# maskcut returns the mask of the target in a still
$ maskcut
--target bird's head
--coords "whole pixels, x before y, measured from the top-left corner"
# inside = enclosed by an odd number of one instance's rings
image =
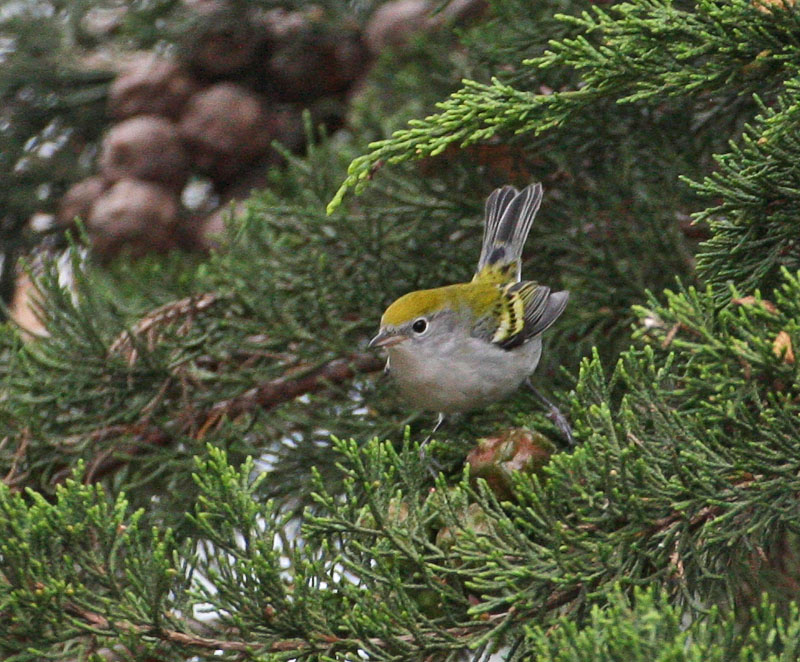
[[[414,338],[421,339],[430,334],[442,312],[451,308],[441,290],[446,288],[428,289],[408,293],[399,298],[388,307],[381,318],[379,333],[371,341],[369,347],[390,347]]]
[[[448,331],[452,332],[456,325],[471,326],[476,320],[490,311],[496,302],[498,294],[496,286],[472,283],[468,283],[411,292],[400,297],[387,308],[382,317],[379,332],[370,343],[370,347],[391,347],[409,340],[422,341]]]

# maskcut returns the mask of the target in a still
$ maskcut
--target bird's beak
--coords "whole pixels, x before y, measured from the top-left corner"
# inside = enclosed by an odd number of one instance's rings
[[[374,348],[378,347],[383,348],[391,347],[408,339],[406,335],[399,334],[395,331],[391,330],[382,330],[371,340],[368,346],[370,348]]]

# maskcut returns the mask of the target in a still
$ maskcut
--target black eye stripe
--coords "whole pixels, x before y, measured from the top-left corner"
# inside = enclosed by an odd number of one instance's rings
[[[414,332],[420,334],[424,333],[427,329],[428,323],[424,318],[419,318],[413,322],[412,327],[411,327]]]

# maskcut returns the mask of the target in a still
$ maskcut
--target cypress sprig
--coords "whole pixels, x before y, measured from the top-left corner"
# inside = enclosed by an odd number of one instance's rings
[[[697,221],[711,223],[714,237],[705,243],[698,257],[698,270],[709,282],[717,284],[732,282],[744,291],[771,289],[779,280],[782,267],[794,271],[800,266],[800,249],[797,238],[800,231],[800,179],[796,166],[796,156],[800,149],[800,138],[796,129],[800,116],[797,100],[800,90],[800,79],[796,77],[787,81],[784,92],[773,108],[762,103],[762,112],[753,123],[746,126],[740,141],[732,144],[730,152],[716,156],[719,169],[693,186],[709,200],[720,201],[695,216]]]
[[[679,9],[664,0],[621,4],[607,11],[597,8],[577,16],[560,17],[574,26],[576,36],[550,42],[550,51],[523,63],[533,71],[569,67],[581,73],[582,81],[575,87],[544,94],[514,87],[495,77],[489,84],[470,80],[463,81],[463,88],[438,105],[439,112],[422,120],[412,120],[406,129],[396,131],[389,139],[371,143],[368,153],[353,160],[346,178],[328,205],[329,213],[338,207],[349,189],[360,193],[379,166],[437,155],[452,145],[462,147],[503,135],[535,135],[564,126],[606,99],[616,103],[644,102],[673,97],[694,100],[699,116],[711,95],[726,97],[734,116],[746,109],[738,100],[748,101],[755,92],[771,98],[780,90],[782,80],[792,76],[800,63],[794,38],[798,21],[795,10],[771,5],[767,11],[746,0],[697,2],[691,9]],[[772,81],[771,88],[764,90],[764,80]]]
[[[108,274],[75,262],[75,288],[65,289],[50,264],[38,280],[49,337],[31,341],[9,327],[0,328],[0,628],[0,658],[21,662],[50,658],[342,660],[481,659],[496,651],[512,660],[734,660],[787,662],[796,657],[798,564],[800,276],[797,255],[797,8],[789,2],[626,2],[597,12],[578,0],[539,4],[530,16],[521,2],[508,1],[520,29],[501,45],[503,11],[469,34],[485,45],[456,53],[464,69],[491,64],[497,79],[477,76],[433,115],[375,148],[393,165],[374,178],[365,197],[327,217],[323,210],[365,136],[382,136],[437,95],[432,79],[391,118],[382,104],[353,106],[352,133],[318,141],[304,158],[287,155],[288,168],[270,175],[271,191],[255,194],[225,249],[208,260],[118,265]],[[560,449],[536,476],[498,465],[514,477],[500,494],[462,468],[466,450],[512,421],[556,438],[554,429],[525,392],[451,424],[419,455],[430,421],[393,401],[391,382],[379,378],[383,358],[364,349],[384,305],[406,291],[469,278],[479,246],[482,203],[493,186],[543,179],[547,195],[526,253],[525,275],[572,292],[569,309],[551,334],[536,378],[548,388],[571,383],[571,394],[555,394],[571,421],[579,446]],[[352,165],[354,181],[379,166],[372,153]],[[393,76],[385,69],[372,82],[374,99]],[[437,50],[432,43],[418,69],[432,69]],[[572,15],[553,27],[553,7]],[[430,456],[443,464],[432,479]],[[413,89],[416,73],[397,89]]]

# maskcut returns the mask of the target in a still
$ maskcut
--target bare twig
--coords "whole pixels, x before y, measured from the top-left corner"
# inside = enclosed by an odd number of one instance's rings
[[[219,295],[209,292],[184,298],[164,305],[150,312],[136,323],[132,328],[121,333],[110,346],[108,354],[119,354],[126,358],[131,366],[138,358],[136,347],[137,342],[146,341],[148,347],[152,349],[158,341],[158,332],[173,322],[180,321],[179,331],[183,334],[190,328],[192,319],[196,314],[210,307],[220,299]]]
[[[298,655],[307,654],[323,648],[330,652],[330,648],[348,646],[358,648],[360,641],[353,639],[343,639],[335,635],[318,633],[307,639],[281,639],[266,643],[213,638],[169,629],[139,625],[124,621],[111,621],[100,614],[91,611],[74,603],[68,603],[63,606],[66,613],[85,622],[94,636],[101,633],[97,631],[107,631],[108,637],[114,637],[121,633],[148,636],[189,648],[238,652],[248,656],[261,652],[277,653],[282,652],[294,652]],[[513,609],[506,612],[492,615],[469,626],[461,626],[444,629],[443,633],[450,637],[460,638],[495,625],[514,615]],[[410,643],[419,640],[419,633],[405,633],[397,636],[395,640],[405,643]],[[388,643],[385,639],[374,637],[365,641],[372,647],[385,647]],[[531,615],[520,615],[520,620],[527,620]]]
[[[346,382],[359,374],[365,374],[382,370],[385,360],[370,354],[357,354],[350,357],[333,360],[297,377],[283,377],[265,382],[233,398],[216,403],[204,412],[198,412],[192,419],[204,421],[193,435],[201,440],[210,429],[225,417],[234,418],[247,412],[270,409],[305,394],[318,391],[327,386]],[[134,437],[132,441],[103,451],[89,463],[84,480],[90,482],[99,480],[127,464],[131,458],[150,449],[167,446],[173,439],[173,435],[158,427],[144,422],[133,425],[109,428],[95,431],[91,436],[98,440],[126,435]],[[69,475],[69,470],[65,469],[54,474],[58,483]],[[184,426],[182,433],[187,433]]]
[[[29,443],[29,435],[26,428],[22,435],[18,445],[14,452],[10,469],[3,479],[3,483],[11,489],[17,489],[29,472],[19,472],[19,467],[26,455]],[[3,442],[7,441],[9,437],[6,437]]]
[[[375,372],[383,368],[385,360],[371,354],[356,354],[347,358],[335,359],[315,369],[300,377],[285,377],[270,381],[255,387],[234,398],[217,403],[208,412],[207,419],[218,420],[223,416],[233,418],[245,412],[257,409],[270,409],[282,403],[292,400],[301,395],[317,391],[331,384],[341,384],[360,374]]]

